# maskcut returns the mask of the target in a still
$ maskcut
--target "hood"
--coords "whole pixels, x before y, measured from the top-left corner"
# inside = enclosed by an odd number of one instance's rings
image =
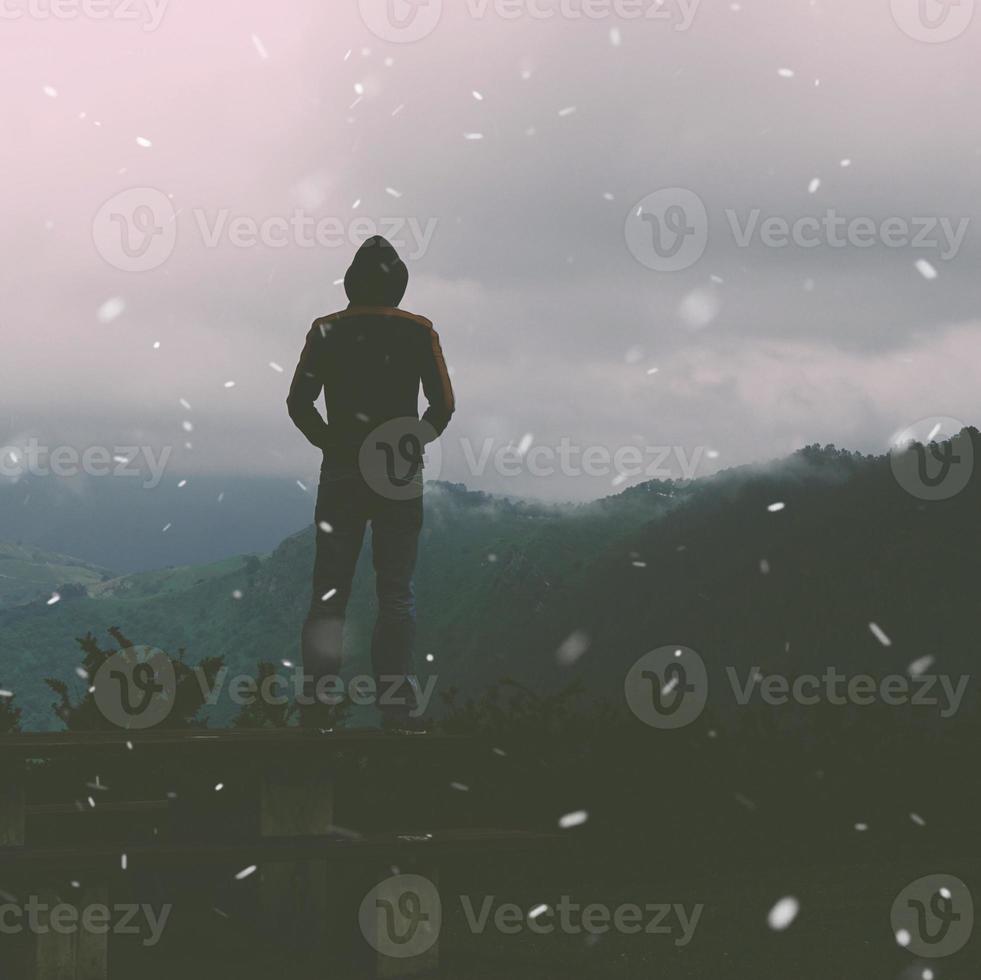
[[[407,288],[408,271],[395,249],[386,239],[380,236],[372,236],[359,248],[344,278],[345,291],[351,304],[358,306],[385,306],[396,307],[401,301]]]

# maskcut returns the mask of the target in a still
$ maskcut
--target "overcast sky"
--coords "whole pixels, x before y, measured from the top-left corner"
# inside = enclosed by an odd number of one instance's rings
[[[284,413],[289,379],[310,321],[347,304],[338,283],[358,242],[375,230],[396,241],[411,273],[404,307],[434,320],[451,369],[460,408],[443,442],[441,476],[487,490],[572,499],[596,497],[643,477],[616,478],[613,453],[641,446],[640,465],[703,473],[819,442],[883,452],[893,434],[920,419],[946,415],[976,425],[981,419],[981,295],[978,188],[981,171],[981,21],[967,0],[953,11],[890,0],[667,0],[659,10],[645,0],[448,0],[411,7],[404,0],[128,1],[62,0],[77,18],[54,17],[41,0],[7,0],[0,22],[3,180],[0,445],[175,446],[166,479],[176,481],[204,472],[313,478],[319,461]],[[498,473],[494,451],[519,444],[525,460]],[[581,475],[577,451],[589,447],[596,476]],[[547,456],[567,440],[570,463]]]

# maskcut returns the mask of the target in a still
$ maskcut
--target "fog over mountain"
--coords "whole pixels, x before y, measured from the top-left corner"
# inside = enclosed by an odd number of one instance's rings
[[[449,3],[424,6],[418,16],[439,15],[413,44],[378,36],[384,2],[292,3],[289,15],[253,0],[202,7],[174,3],[139,6],[140,19],[42,21],[25,15],[5,22],[2,159],[8,198],[0,232],[4,400],[0,445],[171,449],[164,480],[259,475],[312,484],[318,463],[283,411],[288,379],[311,319],[345,304],[339,282],[356,244],[377,229],[399,242],[412,276],[404,306],[433,318],[443,340],[461,406],[445,441],[441,477],[491,491],[582,501],[619,487],[614,465],[554,467],[542,473],[471,462],[524,439],[547,456],[567,443],[611,458],[621,448],[680,448],[705,474],[743,461],[773,458],[815,441],[881,452],[895,433],[919,419],[944,415],[969,424],[981,417],[976,368],[981,350],[976,188],[981,158],[976,24],[945,44],[924,43],[889,3],[796,2],[668,3],[658,16],[633,17],[624,4],[548,4]],[[630,217],[651,194],[674,187],[696,196],[706,211],[704,254],[686,268],[659,272],[628,246]],[[151,268],[131,272],[121,248],[121,215],[138,252],[139,204],[171,211],[172,250]]]

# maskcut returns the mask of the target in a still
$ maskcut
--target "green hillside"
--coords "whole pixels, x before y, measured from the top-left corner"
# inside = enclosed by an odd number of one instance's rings
[[[80,560],[62,555],[48,553],[39,549],[16,544],[0,544],[0,610],[41,599],[48,601],[57,590],[65,586],[75,586],[86,589],[96,586],[112,576],[110,572]]]
[[[258,661],[298,660],[298,632],[309,602],[314,539],[312,529],[285,540],[270,556],[234,559],[213,565],[136,574],[97,584],[87,595],[75,595],[52,606],[37,602],[0,614],[0,643],[7,652],[3,683],[14,690],[29,727],[51,727],[57,723],[50,715],[51,696],[42,679],[50,675],[79,685],[73,671],[79,660],[76,638],[118,626],[133,642],[153,645],[174,653],[185,647],[192,662],[206,656],[223,656],[232,673],[253,672]],[[429,488],[416,585],[420,606],[419,655],[433,654],[433,670],[477,657],[487,644],[506,643],[509,631],[519,622],[533,620],[551,592],[612,540],[664,512],[671,496],[651,495],[570,508],[504,500],[450,485],[436,484]],[[369,561],[362,560],[349,612],[350,670],[355,673],[366,670],[373,599]],[[497,614],[502,602],[510,610],[505,618]],[[477,621],[486,624],[481,634],[473,632]]]
[[[553,690],[577,678],[595,696],[622,701],[623,675],[641,654],[668,643],[692,646],[719,673],[732,664],[790,671],[843,664],[875,674],[904,672],[911,662],[928,655],[947,673],[971,669],[981,622],[974,592],[981,577],[981,481],[976,478],[953,499],[926,503],[900,488],[887,459],[814,446],[772,464],[742,467],[687,484],[650,483],[588,505],[554,506],[497,498],[456,485],[430,485],[416,584],[419,608],[418,669],[438,676],[437,694],[456,688],[469,697],[508,675],[539,690]],[[72,681],[79,656],[74,638],[118,626],[133,642],[186,651],[190,662],[221,655],[232,673],[254,672],[257,661],[297,661],[299,629],[309,600],[313,529],[286,539],[271,555],[114,579],[51,606],[39,601],[0,611],[4,685],[14,691],[29,727],[53,726],[45,675]],[[369,562],[362,560],[349,612],[349,673],[366,672],[374,601]],[[561,665],[555,652],[573,632],[587,639],[589,647],[574,664]],[[880,625],[892,642],[885,650],[869,626]],[[227,721],[231,708],[217,708],[213,721]],[[775,500],[786,505],[779,513],[768,510]]]

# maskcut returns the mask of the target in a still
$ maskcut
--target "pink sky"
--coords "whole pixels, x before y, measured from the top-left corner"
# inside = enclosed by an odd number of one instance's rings
[[[184,472],[276,473],[310,479],[317,462],[284,413],[284,391],[311,319],[344,304],[339,280],[358,239],[357,216],[383,230],[398,219],[432,231],[423,243],[406,231],[411,284],[404,305],[436,321],[460,397],[442,475],[489,489],[583,498],[609,492],[609,480],[532,481],[516,486],[468,473],[457,440],[574,442],[616,447],[625,443],[714,447],[720,466],[777,455],[814,440],[880,451],[894,432],[927,415],[981,420],[977,192],[981,153],[979,22],[946,44],[922,43],[899,29],[886,4],[768,0],[695,4],[690,27],[676,31],[684,11],[668,4],[673,21],[596,17],[474,16],[474,0],[448,2],[433,33],[411,44],[389,43],[369,31],[355,2],[173,2],[152,31],[154,8],[136,6],[141,20],[1,18],[4,224],[0,232],[4,408],[0,444],[29,435],[80,447],[134,440],[176,446]],[[726,228],[727,209],[792,219],[834,208],[851,216],[968,219],[964,241],[951,259],[911,249],[737,248]],[[637,201],[665,186],[691,188],[709,208],[711,231],[705,255],[689,270],[657,274],[635,261],[624,241],[624,221]],[[92,222],[104,203],[128,188],[149,188],[170,199],[177,214],[174,250],[158,267],[139,273],[114,267],[96,248]],[[339,246],[237,245],[225,231],[209,246],[214,221],[286,219],[299,207],[308,218],[341,226],[348,241]],[[938,271],[932,281],[916,270],[921,256]],[[28,0],[8,0],[5,11],[27,11]]]

